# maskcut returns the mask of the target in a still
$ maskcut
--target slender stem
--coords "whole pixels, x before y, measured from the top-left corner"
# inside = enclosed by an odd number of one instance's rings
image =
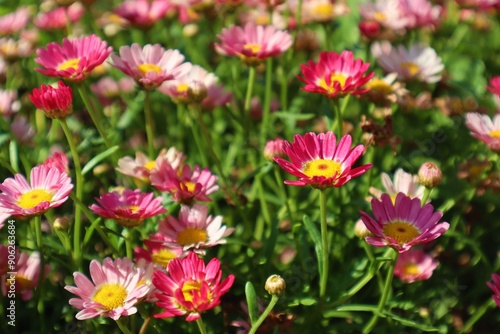
[[[124,228],[125,236],[126,254],[126,255],[129,259],[133,259],[132,244],[132,229],[130,228]]]
[[[322,270],[320,280],[320,298],[324,298],[326,294],[327,281],[328,277],[329,263],[329,256],[328,233],[327,229],[326,208],[326,189],[320,189],[320,209],[321,223],[322,255],[323,259],[322,264]]]
[[[421,202],[421,206],[423,207],[427,202],[433,189],[434,188],[428,188],[426,187],[424,191],[424,193]]]
[[[270,230],[272,231],[272,221],[268,206],[266,201],[264,197],[265,192],[264,191],[262,183],[262,174],[260,174],[256,176],[255,182],[257,183],[258,193],[261,210],[262,211],[265,223],[268,225]],[[260,241],[262,237],[263,227],[261,226],[256,226],[255,231],[255,238]],[[258,225],[262,225],[262,220],[258,220],[257,223]]]
[[[250,109],[252,93],[253,93],[253,89],[255,81],[256,71],[255,67],[251,66],[249,69],[249,73],[247,89],[246,96],[244,104],[244,119],[247,126],[244,127],[244,129],[248,129],[245,131],[248,131],[249,119],[250,121]]]
[[[124,334],[131,334],[131,332],[126,325],[122,323],[122,319],[118,319],[116,322],[116,323],[122,332]]]
[[[146,334],[146,332],[147,328],[153,317],[152,318],[153,313],[151,312],[150,313],[147,317],[144,321],[144,322],[140,329],[139,334]],[[152,312],[154,308],[152,308],[151,310]]]
[[[272,83],[272,74],[273,66],[272,59],[271,57],[266,60],[266,67],[265,88],[265,92],[263,110],[260,139],[260,147],[263,149],[265,145],[267,136],[266,135],[268,131],[270,114],[271,95]]]
[[[80,202],[83,198],[83,176],[81,170],[81,166],[79,157],[77,149],[75,144],[70,130],[67,124],[66,119],[62,118],[64,119],[59,119],[62,128],[64,132],[71,150],[75,170],[76,186],[76,196]],[[78,269],[80,269],[81,261],[81,225],[82,211],[79,205],[75,204],[75,222],[73,230],[73,257],[76,265]]]
[[[496,305],[495,301],[491,298],[489,298],[479,309],[475,311],[471,318],[469,318],[460,332],[461,333],[467,333],[478,320],[481,319],[488,309],[493,307]]]
[[[201,315],[196,321],[197,324],[200,332],[202,334],[207,334],[207,332],[205,326],[201,317]]]
[[[152,158],[155,156],[154,149],[154,139],[153,122],[151,112],[150,94],[150,90],[145,90],[145,100],[144,104],[145,120],[145,127],[148,145],[148,149],[149,157]]]
[[[248,334],[255,334],[260,326],[264,321],[272,310],[280,298],[276,295],[272,295],[272,297],[271,301],[267,307],[261,315],[257,320],[252,326]]]
[[[370,333],[376,324],[378,320],[380,315],[383,311],[387,302],[389,294],[391,289],[393,276],[394,276],[395,263],[398,255],[397,251],[393,250],[393,259],[390,263],[390,266],[387,274],[386,281],[384,286],[384,290],[378,305],[377,312],[372,317],[368,323],[363,330],[363,334]]]
[[[37,292],[37,308],[39,315],[40,323],[40,327],[41,332],[45,332],[45,324],[44,307],[42,289],[43,291],[43,284],[45,275],[44,270],[45,272],[44,248],[43,247],[42,236],[41,223],[42,223],[40,215],[36,215],[34,219],[36,242],[40,258],[40,269],[38,281]]]
[[[208,159],[206,155],[207,153],[207,149],[203,146],[203,142],[200,137],[200,133],[198,129],[193,125],[191,120],[189,120],[190,125],[189,123],[188,125],[190,129],[191,128],[194,140],[200,154],[201,158],[201,162],[202,162],[204,166],[208,166]],[[202,122],[203,121],[202,116],[201,117],[196,109],[197,116],[199,120],[198,123]],[[205,139],[205,143],[211,147],[211,146],[210,142]],[[201,128],[203,125],[199,124]]]

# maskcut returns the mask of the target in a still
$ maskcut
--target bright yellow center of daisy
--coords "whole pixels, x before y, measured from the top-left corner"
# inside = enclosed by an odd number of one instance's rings
[[[302,172],[306,175],[311,178],[317,176],[322,176],[327,178],[331,178],[335,176],[335,175],[339,175],[342,171],[342,164],[338,162],[331,160],[320,159],[318,160],[314,160],[307,163],[303,168]]]
[[[104,306],[104,308],[108,310],[112,310],[124,305],[125,301],[127,297],[127,290],[122,285],[110,283],[101,285],[101,286],[94,295],[93,301],[98,303]]]
[[[181,188],[188,191],[189,192],[194,192],[196,185],[195,183],[188,181],[184,181],[186,182],[182,182],[183,187]]]
[[[382,94],[387,95],[393,92],[392,86],[384,81],[385,80],[377,79],[371,79],[366,85],[366,87],[371,89],[371,90],[379,92]]]
[[[259,25],[269,25],[269,15],[261,15],[256,18],[256,24]]]
[[[317,15],[322,15],[326,16],[327,15],[331,15],[333,12],[334,8],[333,4],[329,3],[325,4],[320,4],[316,6],[312,9],[312,14]]]
[[[382,230],[383,230],[384,235],[389,237],[395,239],[400,245],[405,244],[411,241],[420,235],[420,231],[413,225],[409,223],[405,222],[397,221],[393,221],[395,222],[390,222],[383,226]]]
[[[66,70],[71,68],[76,70],[78,68],[79,60],[81,59],[77,58],[73,58],[75,59],[70,59],[64,62],[58,66],[58,70]]]
[[[258,44],[250,43],[243,45],[243,49],[248,50],[255,54],[259,52],[262,48],[262,45]]]
[[[209,239],[208,238],[207,232],[203,229],[197,228],[188,228],[180,232],[177,238],[177,243],[182,246],[186,246],[194,244],[198,244],[200,242],[205,242]]]
[[[185,83],[184,83],[177,85],[177,92],[182,93],[187,92],[189,85]]]
[[[347,78],[345,75],[338,73],[333,73],[330,78],[330,82],[329,86],[326,82],[325,78],[320,79],[318,85],[324,89],[331,93],[335,92],[334,83],[337,82],[341,85],[340,86],[341,90],[345,85]]]
[[[21,195],[18,200],[17,203],[18,206],[24,209],[31,209],[35,207],[44,202],[51,202],[53,197],[52,194],[43,189],[33,189]]]
[[[418,73],[420,72],[420,67],[416,64],[412,62],[404,62],[400,64],[400,66],[401,68],[406,70],[410,76],[414,76]]]
[[[489,136],[495,138],[500,138],[500,130],[492,130],[491,132],[490,130]]]
[[[386,21],[387,17],[384,13],[380,12],[375,12],[373,15],[374,19],[380,22],[385,21]]]
[[[202,282],[194,281],[188,281],[183,283],[182,290],[185,301],[192,302],[193,300],[194,291],[198,291],[198,295],[200,291],[202,286]],[[208,296],[210,300],[211,299],[210,292]]]
[[[421,271],[418,265],[411,263],[409,264],[404,265],[404,269],[403,270],[406,275],[418,275],[422,272]]]
[[[143,167],[149,170],[151,170],[156,166],[156,162],[157,161],[154,160],[150,161],[147,163],[143,165]]]
[[[152,255],[152,261],[156,264],[158,264],[164,267],[168,267],[167,266],[171,260],[177,257],[175,254],[167,249],[160,249],[159,251],[153,254]]]
[[[137,66],[137,70],[138,70],[144,75],[149,72],[154,72],[158,74],[162,72],[162,69],[158,66],[154,64],[146,63],[145,63]]]
[[[118,209],[124,209],[122,210],[128,209],[133,213],[135,213],[139,211],[140,207],[136,205],[128,205],[124,206],[118,207]]]

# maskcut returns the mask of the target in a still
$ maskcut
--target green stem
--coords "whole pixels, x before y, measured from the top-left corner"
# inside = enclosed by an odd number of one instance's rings
[[[246,96],[244,104],[244,119],[247,126],[244,126],[244,130],[245,128],[247,132],[248,131],[248,127],[250,124],[250,107],[254,84],[255,83],[256,71],[255,67],[251,66],[249,69],[249,73],[247,89]]]
[[[328,233],[327,229],[326,208],[326,189],[320,189],[320,205],[321,227],[321,233],[322,245],[321,245],[323,261],[322,262],[322,270],[320,280],[320,298],[324,298],[326,294],[327,282],[328,278],[329,262],[329,256]]]
[[[133,259],[132,244],[132,229],[128,228],[124,228],[125,236],[126,254],[126,255],[129,259]]]
[[[200,137],[200,133],[191,120],[189,120],[190,125],[189,123],[188,125],[192,132],[194,140],[199,152],[201,157],[201,161],[204,166],[208,166],[209,164],[208,165],[207,151],[203,145],[203,142]],[[208,144],[210,143],[206,141],[206,138],[204,143]],[[196,115],[197,118],[201,117],[198,115]]]
[[[426,187],[424,191],[424,193],[421,202],[421,206],[423,207],[427,202],[433,189],[434,188],[428,188]]]
[[[144,104],[145,120],[145,127],[148,145],[148,150],[149,156],[152,160],[153,159],[155,155],[154,150],[154,134],[152,117],[151,112],[150,96],[150,92],[149,90],[145,90],[145,100]]]
[[[479,309],[475,311],[471,318],[469,318],[460,332],[461,333],[468,333],[469,331],[476,322],[485,314],[488,309],[493,307],[496,305],[495,301],[491,298],[489,298]]]
[[[201,315],[196,321],[197,324],[200,332],[202,334],[207,334],[207,332],[203,321],[201,317]]]
[[[272,71],[273,67],[272,58],[268,58],[266,61],[266,67],[265,88],[265,92],[263,108],[263,112],[261,128],[260,141],[260,147],[263,149],[265,145],[267,136],[266,136],[269,125],[270,111],[271,98],[272,80]]]
[[[36,215],[34,219],[36,242],[40,258],[40,269],[37,290],[36,295],[37,293],[37,309],[39,314],[40,324],[40,328],[41,332],[45,332],[45,324],[44,307],[42,289],[43,291],[43,284],[45,275],[44,270],[45,272],[45,266],[44,251],[42,239],[42,232],[41,227],[42,221],[40,215]]]
[[[59,119],[61,126],[66,137],[71,151],[74,164],[75,171],[76,185],[76,196],[80,202],[83,200],[83,176],[81,170],[81,166],[79,157],[77,149],[75,144],[70,130],[67,124],[66,119],[62,118],[63,119]],[[81,225],[82,211],[79,205],[75,204],[75,222],[73,230],[73,255],[74,261],[78,269],[80,270],[81,262],[81,249],[82,251],[81,242]]]
[[[267,307],[261,315],[257,320],[252,326],[248,334],[255,334],[260,326],[264,321],[272,310],[280,298],[276,295],[272,295],[272,297],[271,301]]]
[[[257,174],[255,181],[257,184],[259,200],[261,209],[264,219],[265,223],[268,225],[270,230],[272,230],[272,221],[268,206],[266,201],[264,197],[265,194],[262,183],[262,174]],[[256,226],[254,235],[257,240],[261,241],[262,236],[263,228],[262,226]],[[262,225],[262,220],[257,220],[257,225]]]
[[[363,330],[363,334],[370,333],[378,321],[380,315],[383,311],[387,302],[391,289],[393,276],[394,276],[395,263],[398,255],[397,251],[393,250],[393,259],[390,263],[390,266],[387,274],[386,281],[384,286],[384,290],[378,305],[377,312],[372,317],[368,323]]]
[[[116,322],[116,323],[122,332],[124,334],[131,334],[131,332],[126,325],[122,323],[122,322],[123,317],[122,319],[118,319]]]

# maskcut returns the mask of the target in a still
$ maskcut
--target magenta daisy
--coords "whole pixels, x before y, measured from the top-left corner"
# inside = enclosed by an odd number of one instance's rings
[[[389,195],[383,194],[380,199],[372,199],[371,204],[375,220],[365,212],[360,211],[362,220],[368,229],[374,235],[366,237],[366,241],[373,246],[378,247],[390,246],[400,253],[406,252],[415,245],[429,242],[437,238],[447,231],[450,225],[446,222],[438,223],[443,214],[438,211],[434,212],[434,207],[430,204],[425,204],[422,208],[420,199],[416,198],[413,199],[399,192],[394,203]]]
[[[231,234],[235,230],[232,228],[228,228],[222,225],[222,216],[213,217],[208,215],[208,209],[205,205],[195,204],[191,207],[187,206],[182,206],[177,219],[172,216],[168,216],[165,220],[160,221],[158,231],[169,239],[164,245],[172,248],[181,247],[185,253],[191,250],[199,254],[205,255],[205,249],[227,242],[223,238]]]
[[[85,10],[82,4],[77,1],[68,7],[59,7],[50,11],[46,12],[42,12],[37,15],[33,22],[35,26],[42,30],[56,30],[65,29],[68,24],[68,18],[72,25],[73,24],[80,20],[83,15]]]
[[[162,198],[158,197],[154,198],[154,193],[141,193],[140,190],[134,190],[126,189],[121,192],[115,191],[101,195],[101,197],[96,199],[99,204],[92,204],[89,208],[102,217],[115,220],[121,225],[127,227],[134,227],[140,225],[144,220],[167,212],[167,211],[162,205]]]
[[[303,136],[295,134],[293,143],[285,142],[284,147],[284,151],[291,161],[290,162],[279,157],[273,159],[287,172],[300,178],[296,181],[286,180],[285,184],[297,186],[303,186],[310,185],[315,188],[326,189],[324,188],[339,187],[343,185],[353,178],[361,175],[371,168],[371,164],[363,165],[355,168],[351,168],[364,151],[364,145],[359,145],[351,149],[352,139],[350,135],[343,136],[337,145],[335,133],[331,132],[317,134],[310,132]]]
[[[215,45],[216,50],[223,55],[240,57],[246,64],[254,66],[259,64],[267,58],[278,56],[292,46],[292,38],[289,32],[278,30],[273,26],[257,26],[250,22],[242,28],[237,26],[232,26],[228,28],[224,28],[218,36],[220,43]]]
[[[466,125],[471,131],[471,135],[475,138],[480,140],[486,144],[488,148],[496,152],[500,152],[500,113],[495,114],[492,120],[489,116],[477,113],[473,113],[467,113],[465,119],[466,117]]]
[[[500,306],[500,274],[493,273],[491,277],[493,281],[493,283],[491,282],[487,282],[487,284],[493,292],[494,293],[492,296],[493,299],[498,306],[499,308]]]
[[[35,106],[43,111],[48,118],[64,118],[73,112],[73,99],[71,87],[65,85],[63,81],[59,81],[56,87],[51,86],[41,85],[39,89],[35,88],[29,96],[30,99]]]
[[[45,75],[52,77],[59,77],[65,80],[73,82],[79,82],[85,80],[93,69],[104,62],[112,51],[112,46],[108,47],[106,42],[101,40],[98,36],[94,35],[71,39],[63,39],[61,46],[55,42],[47,44],[46,48],[37,50],[38,57],[34,60],[44,68],[35,68],[35,70]]]
[[[412,283],[416,281],[428,280],[432,275],[433,272],[440,263],[430,255],[425,253],[421,248],[411,248],[410,250],[399,255],[395,264],[394,275],[404,282],[407,283]]]
[[[302,77],[298,75],[298,79],[304,82],[306,86],[302,88],[304,91],[326,95],[329,98],[343,97],[347,94],[356,95],[368,91],[368,88],[362,87],[374,76],[373,71],[365,75],[365,73],[371,64],[363,62],[361,59],[354,59],[353,53],[349,51],[344,51],[340,54],[333,52],[321,51],[319,60],[317,64],[311,60],[306,64],[301,64]]]
[[[80,310],[76,315],[76,319],[80,320],[84,320],[100,316],[109,317],[116,321],[122,316],[128,316],[136,313],[137,309],[134,305],[149,292],[150,288],[147,284],[139,284],[144,275],[144,271],[136,269],[130,259],[126,258],[113,260],[109,257],[104,259],[102,265],[96,260],[92,260],[90,264],[90,273],[92,282],[86,276],[79,272],[73,274],[76,286],[65,285],[65,289],[79,297],[68,300],[70,305]]]
[[[134,249],[135,259],[136,262],[143,259],[149,263],[153,263],[156,268],[159,269],[165,270],[172,259],[180,257],[183,252],[181,247],[172,248],[165,245],[165,243],[171,240],[160,232],[155,234],[151,234],[149,238],[143,241],[146,249],[139,247],[139,246]]]
[[[161,85],[164,81],[176,79],[185,75],[191,70],[191,63],[183,63],[185,57],[177,50],[166,50],[159,44],[152,45],[148,44],[142,48],[139,44],[134,43],[132,46],[122,46],[119,51],[120,55],[112,55],[113,66],[117,68],[125,74],[133,78],[138,84],[147,89],[153,89]]]
[[[175,259],[170,262],[168,266],[168,274],[160,271],[155,271],[153,279],[153,284],[162,293],[157,293],[156,296],[159,300],[156,305],[165,309],[162,313],[155,314],[155,318],[166,318],[187,315],[186,321],[194,321],[200,318],[200,314],[219,305],[221,296],[225,294],[230,288],[234,282],[234,275],[230,275],[221,282],[222,272],[220,269],[220,261],[216,258],[212,259],[207,265],[194,253],[190,253],[185,259]]]
[[[32,169],[30,173],[30,184],[23,175],[19,174],[14,175],[14,178],[7,178],[0,186],[0,207],[5,213],[15,217],[26,217],[43,214],[51,208],[57,207],[63,204],[67,199],[73,187],[70,177],[66,173],[54,168],[50,168],[44,165],[40,165]]]

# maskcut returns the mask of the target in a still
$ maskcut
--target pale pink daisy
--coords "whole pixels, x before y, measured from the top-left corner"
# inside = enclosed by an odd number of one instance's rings
[[[161,233],[156,233],[154,234],[150,234],[149,239],[143,240],[143,242],[146,247],[147,248],[143,248],[138,246],[134,249],[135,260],[136,262],[142,259],[149,263],[153,263],[156,268],[160,270],[166,270],[168,265],[170,261],[181,256],[183,253],[182,247],[170,247],[165,245],[170,239],[166,236]]]
[[[492,296],[493,299],[498,306],[499,308],[500,306],[500,274],[493,273],[491,277],[493,281],[493,283],[491,282],[487,282],[488,287],[492,290],[494,294]]]
[[[373,235],[364,238],[371,246],[380,247],[388,246],[393,248],[400,253],[404,253],[416,245],[427,243],[437,238],[447,231],[450,225],[446,222],[439,222],[443,215],[440,211],[434,212],[434,207],[430,204],[425,204],[422,208],[420,199],[416,198],[411,198],[399,192],[394,203],[388,194],[383,194],[380,199],[373,198],[371,203],[374,219],[366,213],[360,210],[361,218],[366,227]]]
[[[402,168],[398,168],[394,174],[394,183],[386,172],[381,174],[382,185],[384,186],[385,192],[379,189],[370,186],[369,192],[376,198],[380,199],[382,194],[385,193],[389,195],[394,202],[396,197],[399,192],[403,193],[411,198],[417,198],[422,199],[424,193],[425,187],[420,185],[418,175],[413,175],[405,172]]]
[[[13,90],[6,90],[0,89],[0,117],[8,117],[18,112],[21,106],[21,102],[17,98],[17,91]]]
[[[35,68],[35,70],[45,75],[53,77],[58,77],[73,82],[79,82],[85,80],[93,69],[104,62],[112,51],[112,46],[108,47],[106,42],[101,40],[97,35],[93,35],[71,39],[63,38],[62,45],[52,42],[48,44],[45,49],[37,49],[38,58],[34,60],[44,68]]]
[[[167,216],[164,220],[160,221],[158,230],[162,235],[166,236],[169,240],[165,242],[165,246],[173,248],[181,247],[185,253],[191,251],[195,252],[202,255],[206,254],[206,249],[217,245],[226,243],[225,237],[231,234],[235,230],[232,228],[228,228],[222,224],[222,216],[213,217],[208,215],[208,207],[199,204],[195,204],[191,207],[187,206],[182,206],[177,219],[172,216]]]
[[[426,27],[431,27],[435,28],[439,23],[440,18],[443,10],[441,6],[433,6],[432,3],[427,0],[399,0],[400,6],[399,7],[403,17],[407,19],[406,28],[411,29]]]
[[[373,42],[371,49],[372,55],[376,58],[379,65],[388,73],[393,72],[397,73],[399,78],[406,81],[419,81],[429,83],[434,83],[441,80],[441,73],[444,68],[442,60],[437,54],[435,50],[423,44],[419,43],[411,45],[408,50],[404,45],[399,45],[395,48],[387,40],[382,42]]]
[[[401,9],[400,0],[377,0],[374,2],[365,2],[359,4],[359,9],[362,20],[369,22],[375,22],[383,28],[394,31],[402,35],[404,31],[409,19],[403,16]]]
[[[220,262],[217,258],[213,258],[207,265],[195,253],[191,252],[185,259],[175,259],[170,262],[168,266],[168,274],[158,270],[154,273],[153,284],[161,293],[155,294],[159,301],[155,304],[165,310],[161,313],[155,314],[154,318],[166,318],[187,315],[186,321],[194,321],[200,318],[201,313],[214,308],[220,304],[220,299],[230,288],[233,284],[235,279],[234,275],[230,275],[221,282],[222,272],[220,269]]]
[[[0,186],[0,207],[4,212],[16,217],[25,217],[43,214],[51,208],[57,207],[63,204],[67,199],[73,187],[70,177],[66,173],[54,168],[50,168],[44,165],[40,165],[32,169],[30,173],[30,184],[23,175],[19,174],[14,175],[14,178],[7,178]]]
[[[292,38],[289,32],[278,30],[273,26],[257,26],[252,23],[247,23],[244,27],[232,26],[228,28],[224,28],[221,33],[217,36],[221,43],[215,44],[216,51],[223,55],[240,57],[246,64],[254,66],[259,64],[267,58],[277,56],[289,49],[292,44]]]
[[[158,89],[162,93],[171,97],[174,101],[174,102],[183,104],[193,102],[188,90],[193,83],[199,83],[207,93],[209,88],[213,86],[219,79],[214,74],[207,71],[200,66],[196,65],[193,65],[188,73],[175,79],[164,82]]]
[[[73,298],[68,301],[70,305],[80,310],[76,315],[76,319],[83,320],[94,318],[99,316],[108,317],[116,321],[122,316],[128,316],[136,313],[137,309],[134,305],[148,293],[151,288],[146,284],[139,284],[141,279],[144,275],[144,271],[136,269],[130,259],[126,258],[113,260],[108,257],[103,260],[102,266],[97,260],[92,260],[90,264],[90,273],[92,282],[86,276],[79,272],[73,274],[76,286],[65,285],[65,289],[80,298]]]
[[[68,18],[72,24],[78,22],[83,15],[85,10],[82,4],[77,2],[67,7],[58,7],[50,11],[46,12],[42,12],[37,15],[33,22],[35,26],[42,30],[49,30],[47,31],[65,29],[68,24]]]
[[[28,23],[30,18],[29,9],[24,6],[19,6],[15,11],[2,16],[0,16],[0,36],[7,36],[20,31],[25,28]]]
[[[127,94],[133,91],[136,87],[134,79],[129,77],[123,77],[117,81],[111,77],[104,77],[95,83],[90,85],[90,88],[97,97],[103,106],[107,106],[111,105],[114,101],[122,101],[121,98],[122,95]]]
[[[98,204],[92,204],[89,208],[102,217],[115,220],[121,225],[127,227],[134,227],[140,225],[144,220],[167,212],[167,211],[162,205],[162,198],[158,197],[154,198],[154,193],[143,193],[139,190],[124,189],[122,192],[115,191],[101,195],[100,198],[96,198]]]
[[[120,56],[113,54],[112,56],[113,66],[117,68],[125,74],[131,77],[141,86],[147,89],[153,89],[161,85],[164,81],[176,79],[185,75],[191,70],[191,63],[183,63],[185,57],[177,50],[165,50],[161,45],[157,44],[151,45],[152,44],[145,45],[142,49],[139,44],[135,43],[130,46],[122,46],[119,51]]]
[[[422,248],[411,248],[410,250],[399,255],[396,261],[394,271],[394,275],[404,282],[407,283],[412,283],[416,281],[421,281],[429,279],[439,263],[435,258],[430,255],[425,253]]]
[[[466,119],[465,123],[467,127],[471,130],[471,135],[475,138],[480,140],[486,144],[488,148],[496,152],[500,152],[500,112],[494,115],[493,119],[486,115],[480,114],[475,112],[471,112],[466,114],[465,119]]]
[[[166,0],[125,0],[114,9],[114,13],[125,19],[130,26],[145,29],[152,27],[155,23],[163,19],[168,9],[173,6]]]
[[[318,22],[323,23],[330,22],[336,18],[349,14],[350,10],[349,6],[346,4],[338,1],[324,0],[304,0],[302,6],[302,20],[303,24],[314,22]]]
[[[21,58],[30,57],[33,52],[33,45],[31,41],[24,39],[19,39],[9,38],[5,37],[0,39],[0,57],[3,57],[6,62],[11,63],[15,62]]]
[[[396,73],[390,73],[382,78],[378,77],[374,77],[368,81],[364,86],[370,90],[362,96],[375,104],[379,106],[390,107],[394,103],[398,103],[410,92],[404,88],[404,84],[396,80],[399,75]]]

